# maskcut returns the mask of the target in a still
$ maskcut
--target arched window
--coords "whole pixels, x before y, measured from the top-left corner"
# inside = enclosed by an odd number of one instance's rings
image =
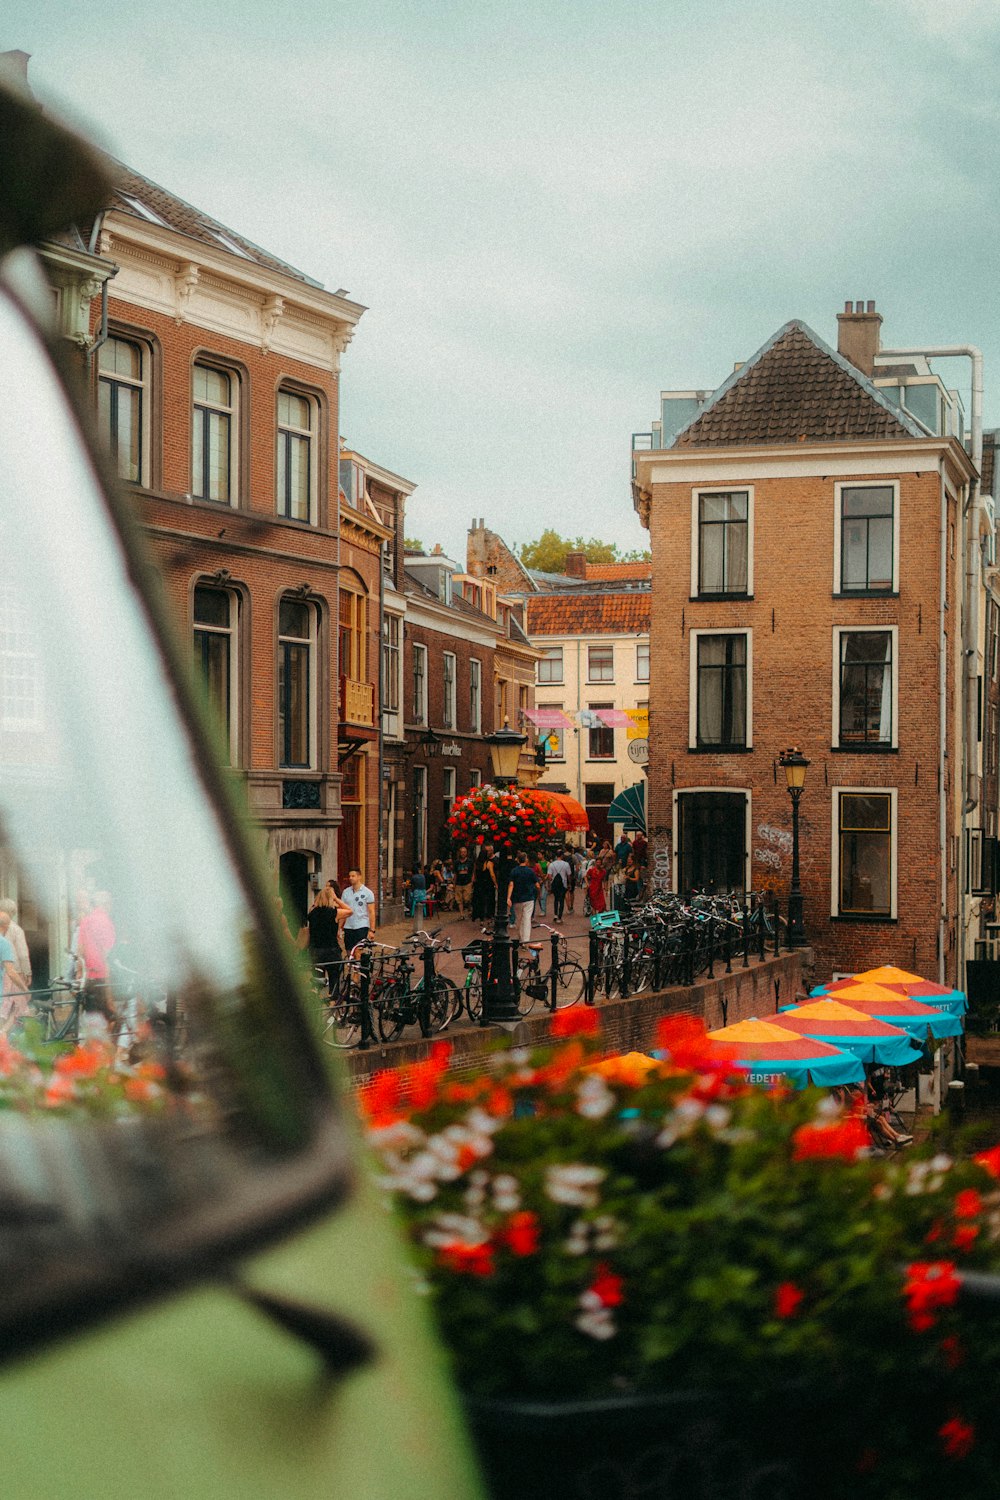
[[[277,426],[277,508],[280,515],[289,519],[315,523],[317,512],[316,496],[318,473],[318,407],[314,398],[283,387],[278,393]]]
[[[236,448],[239,383],[235,374],[215,365],[199,362],[193,366],[192,417],[192,497],[224,503],[233,503],[237,497]]]
[[[235,591],[200,583],[194,590],[193,611],[194,624],[193,633],[195,667],[202,677],[207,694],[227,737],[232,765],[238,762],[238,643],[239,599]]]
[[[149,347],[138,341],[112,335],[101,346],[98,355],[98,424],[119,477],[128,482],[145,485],[149,484],[149,375],[151,361]]]

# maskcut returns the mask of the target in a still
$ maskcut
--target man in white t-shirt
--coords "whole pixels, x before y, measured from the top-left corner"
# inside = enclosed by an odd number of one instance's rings
[[[351,909],[351,915],[347,918],[344,928],[344,941],[345,949],[349,954],[351,949],[375,932],[375,895],[363,882],[362,873],[353,867],[349,872],[349,885],[342,891],[342,899]]]

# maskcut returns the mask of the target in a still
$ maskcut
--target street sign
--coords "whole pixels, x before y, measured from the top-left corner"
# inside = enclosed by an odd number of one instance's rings
[[[630,740],[627,745],[627,752],[630,759],[637,764],[646,764],[648,761],[648,739],[644,738]]]

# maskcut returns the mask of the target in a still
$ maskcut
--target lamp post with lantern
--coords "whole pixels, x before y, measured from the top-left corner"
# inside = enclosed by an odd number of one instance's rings
[[[806,771],[810,763],[796,746],[782,752],[779,757],[779,763],[785,771],[786,782],[792,805],[792,871],[788,902],[788,946],[793,949],[803,946],[805,942],[803,915],[803,900],[800,883],[799,846],[799,803],[804,787]]]
[[[497,851],[497,894],[490,960],[484,975],[482,1016],[481,1025],[510,1024],[520,1019],[512,974],[513,957],[517,945],[511,941],[508,928],[507,888],[511,865],[508,854]],[[517,786],[520,753],[527,740],[526,735],[510,729],[506,721],[504,727],[484,737],[490,749],[494,783],[499,789]]]

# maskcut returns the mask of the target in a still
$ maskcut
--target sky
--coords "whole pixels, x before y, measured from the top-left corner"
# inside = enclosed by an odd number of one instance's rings
[[[365,0],[212,0],[2,0],[0,48],[28,51],[34,92],[139,171],[367,309],[343,361],[341,431],[353,448],[418,485],[407,511],[407,534],[463,559],[467,526],[478,516],[515,546],[548,529],[642,548],[647,540],[631,508],[630,434],[650,429],[661,389],[713,388],[790,318],[800,318],[835,346],[837,313],[848,299],[875,299],[889,347],[975,343],[985,352],[985,425],[1000,424],[1000,348],[995,289],[1000,227],[1000,0],[648,0]],[[967,363],[937,367],[967,394]]]

